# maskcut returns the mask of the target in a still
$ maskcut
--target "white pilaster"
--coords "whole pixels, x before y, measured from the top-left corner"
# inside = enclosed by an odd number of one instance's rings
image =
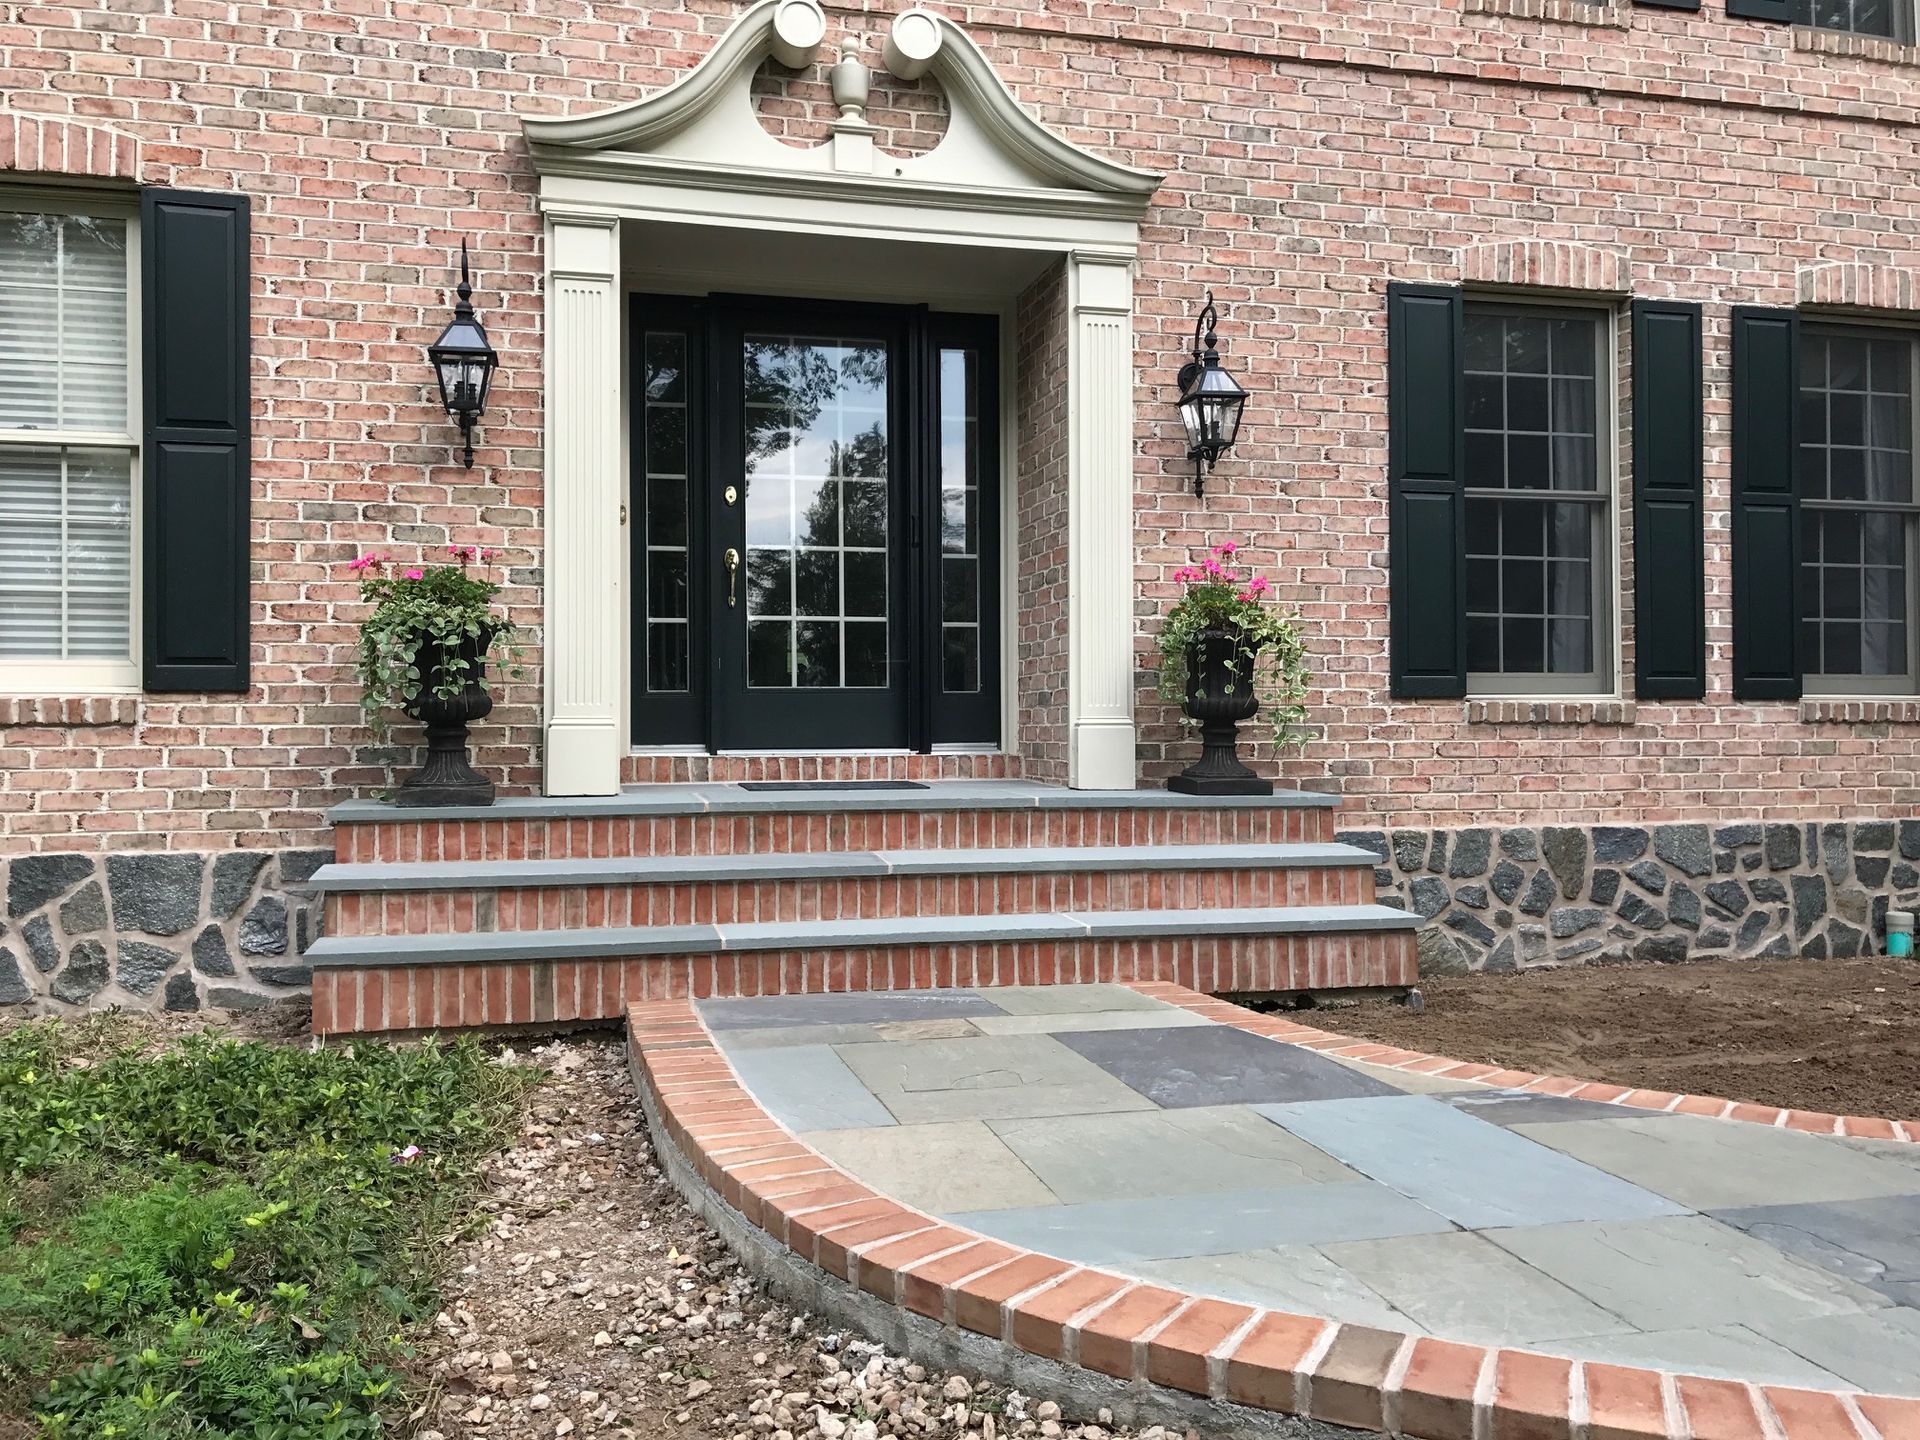
[[[1069,258],[1069,454],[1068,539],[1069,561],[1069,785],[1081,789],[1132,789],[1136,782],[1134,713],[1133,417],[1132,266],[1127,258],[1077,253]]]
[[[619,790],[621,709],[624,700],[621,490],[618,220],[606,215],[550,213],[547,217],[545,505],[545,793],[554,796],[610,795]]]

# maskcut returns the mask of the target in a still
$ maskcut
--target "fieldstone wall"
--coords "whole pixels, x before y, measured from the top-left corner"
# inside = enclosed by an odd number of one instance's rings
[[[1418,938],[1422,974],[1452,974],[1543,965],[1638,960],[1677,962],[1692,958],[1847,957],[1883,952],[1886,910],[1920,907],[1920,821],[1473,828],[1344,832],[1338,838],[1380,856],[1376,877],[1381,903],[1413,911],[1427,921]]]
[[[116,1006],[144,1010],[253,1009],[307,990],[311,971],[301,958],[318,932],[321,904],[306,882],[333,854],[327,850],[192,852],[37,854],[0,858],[0,892],[6,896],[6,917],[0,921],[0,1006],[56,1012]]]

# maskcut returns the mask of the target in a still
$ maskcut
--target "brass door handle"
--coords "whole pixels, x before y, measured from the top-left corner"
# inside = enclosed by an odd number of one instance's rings
[[[728,547],[725,552],[723,558],[728,574],[728,605],[733,608],[737,603],[736,585],[738,568],[740,563],[740,554],[736,548]]]

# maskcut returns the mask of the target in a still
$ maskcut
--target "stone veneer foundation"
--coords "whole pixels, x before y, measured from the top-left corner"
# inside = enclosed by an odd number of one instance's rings
[[[1336,837],[1381,857],[1375,873],[1380,903],[1415,911],[1426,923],[1418,935],[1421,974],[1446,975],[1556,964],[1722,958],[1849,957],[1881,952],[1887,909],[1920,905],[1920,820],[1855,822],[1620,825],[1346,831]]]
[[[6,917],[0,921],[0,1006],[57,1012],[115,1005],[142,1010],[254,1009],[307,990],[311,972],[302,957],[319,930],[320,904],[305,882],[333,856],[331,850],[33,854],[0,859],[0,892],[6,896]]]

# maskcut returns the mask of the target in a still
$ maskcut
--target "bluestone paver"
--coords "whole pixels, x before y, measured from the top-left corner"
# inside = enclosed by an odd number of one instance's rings
[[[898,1042],[844,1047],[837,1053],[883,1105],[902,1122],[1104,1113],[1151,1108],[1151,1102],[1120,1083],[1049,1035]]]
[[[1151,1011],[1112,1011],[1023,1014],[1000,1017],[979,1017],[969,1022],[981,1033],[999,1035],[1154,1029],[1207,1026],[1215,1023],[1202,1016],[1166,1007]]]
[[[1680,1205],[1550,1150],[1521,1135],[1467,1116],[1436,1096],[1400,1096],[1255,1107],[1259,1112],[1355,1169],[1423,1203],[1466,1228],[1549,1224],[1573,1220],[1645,1217],[1683,1212]]]
[[[1758,1329],[1764,1320],[1856,1313],[1886,1305],[1884,1296],[1801,1262],[1740,1231],[1701,1215],[1649,1220],[1594,1222],[1488,1231],[1487,1240],[1646,1331],[1709,1328],[1735,1320]]]
[[[1357,1182],[1363,1177],[1244,1107],[1213,1108],[993,1121],[990,1128],[1066,1203],[1224,1190],[1275,1189],[1297,1184]]]
[[[738,1050],[775,1048],[797,1045],[825,1045],[879,1042],[883,1038],[875,1026],[855,1024],[818,1024],[733,1029],[717,1031],[715,1036],[728,1055]]]
[[[1423,1327],[1352,1274],[1315,1249],[1300,1246],[1175,1259],[1131,1262],[1127,1273],[1190,1293],[1286,1312],[1322,1316],[1346,1323],[1404,1333],[1424,1333]]]
[[[1714,1212],[1715,1217],[1796,1258],[1871,1289],[1897,1303],[1920,1308],[1920,1196],[1895,1196],[1872,1199],[1796,1205],[1760,1206]]]
[[[1832,1139],[1756,1124],[1688,1116],[1652,1115],[1641,1118],[1515,1126],[1513,1134],[1523,1135],[1696,1210],[1867,1198],[1920,1192],[1920,1175],[1903,1165],[1835,1143]]]
[[[1470,1082],[1408,1070],[1399,1070],[1322,1052],[1321,1057],[1382,1084],[1394,1091],[1411,1094],[1447,1094],[1473,1091],[1479,1088]]]
[[[1294,1245],[1317,1245],[1340,1240],[1440,1231],[1452,1228],[1444,1218],[1384,1186],[1361,1182],[1153,1198],[1113,1200],[1041,1208],[948,1215],[953,1222],[1043,1253],[1092,1264],[1113,1265],[1137,1260],[1174,1258]]]
[[[1342,1067],[1307,1050],[1227,1027],[1211,1026],[1060,1035],[1059,1040],[1158,1105],[1168,1108],[1210,1106],[1233,1103],[1326,1100],[1341,1097],[1400,1094],[1389,1085]]]
[[[875,1188],[907,1205],[933,1213],[1044,1206],[1059,1199],[986,1125],[975,1120],[806,1133],[800,1137],[822,1155]]]
[[[1835,1374],[1854,1387],[1875,1392],[1908,1395],[1920,1394],[1920,1310],[1895,1307],[1849,1315],[1836,1315],[1788,1321],[1746,1322],[1768,1339]]]
[[[1466,1343],[1522,1345],[1548,1339],[1619,1332],[1634,1328],[1625,1320],[1501,1250],[1477,1233],[1456,1232],[1329,1244],[1321,1252],[1431,1333]]]
[[[1048,1015],[1111,1012],[1152,1012],[1174,1015],[1186,1013],[1144,994],[1119,985],[1094,984],[1088,985],[1017,986],[995,987],[978,993],[989,999],[999,1010],[1012,1015]]]
[[[717,1032],[743,1028],[767,1028],[815,1024],[867,1024],[872,1022],[994,1015],[1006,1013],[972,990],[932,990],[710,999],[699,1002],[700,1013],[710,1029]]]
[[[794,1132],[894,1125],[895,1119],[829,1046],[816,1045],[740,1051],[729,1056],[743,1083],[774,1118]]]
[[[1645,1118],[1657,1113],[1573,1098],[1516,1091],[1478,1089],[1455,1094],[1449,1102],[1464,1113],[1503,1127],[1524,1124],[1592,1120]]]

